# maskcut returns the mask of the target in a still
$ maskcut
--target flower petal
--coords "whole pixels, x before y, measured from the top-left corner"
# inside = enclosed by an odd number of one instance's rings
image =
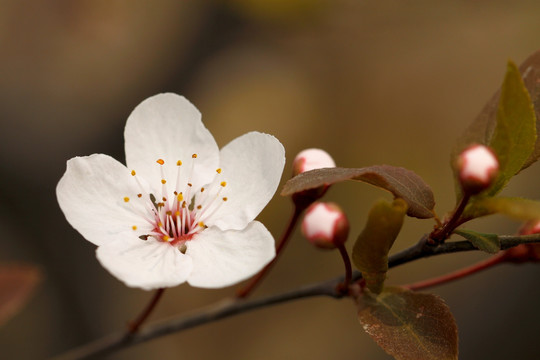
[[[115,238],[117,234],[131,229],[135,225],[138,232],[144,233],[152,228],[139,213],[143,211],[141,202],[135,201],[138,190],[127,168],[116,160],[109,156],[101,154],[95,154],[85,157],[75,157],[68,161],[66,172],[58,183],[56,191],[59,204],[69,223],[89,241],[95,244],[100,245]],[[126,196],[130,201],[125,201]]]
[[[243,230],[239,231],[234,230],[222,231],[215,227],[206,229],[190,241],[186,243],[187,247],[186,255],[190,256],[193,260],[193,270],[188,279],[188,283],[193,286],[205,288],[219,288],[232,285],[250,277],[259,271],[275,257],[274,239],[267,229],[260,222],[254,221]]]
[[[130,287],[137,287],[146,290],[175,286],[185,282],[192,269],[192,259],[182,253],[175,247],[167,243],[159,242],[151,237],[147,241],[141,240],[129,233],[123,233],[115,240],[98,247],[96,254],[99,261],[110,273]]]
[[[145,100],[134,109],[127,121],[124,134],[125,140],[126,161],[130,169],[134,169],[156,190],[160,189],[161,183],[160,165],[155,162],[159,159],[163,159],[166,163],[163,167],[165,178],[172,186],[176,186],[178,168],[176,164],[178,160],[182,161],[180,182],[183,189],[189,181],[196,189],[213,179],[219,163],[219,150],[212,135],[203,125],[200,112],[184,97],[170,93],[156,95]],[[197,158],[193,159],[192,154],[197,154]]]
[[[223,170],[221,177],[227,184],[223,195],[227,197],[227,201],[206,222],[209,226],[214,225],[224,230],[231,229],[242,229],[260,213],[273,196],[280,181],[285,161],[285,152],[281,143],[274,137],[270,135],[256,132],[250,132],[233,140],[221,149],[221,166]]]

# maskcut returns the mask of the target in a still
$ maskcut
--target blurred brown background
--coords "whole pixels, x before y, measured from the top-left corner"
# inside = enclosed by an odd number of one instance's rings
[[[39,2],[0,1],[0,262],[24,261],[39,264],[46,278],[25,309],[0,329],[0,357],[4,359],[36,359],[49,357],[119,329],[147,303],[151,293],[125,287],[97,264],[93,245],[82,238],[65,220],[56,202],[55,187],[70,157],[105,152],[123,161],[123,126],[131,110],[145,98],[165,90],[183,94],[201,110],[205,123],[221,146],[246,131],[257,130],[273,134],[285,145],[288,160],[283,179],[289,178],[291,162],[297,152],[309,146],[328,150],[340,166],[355,167],[385,163],[413,169],[434,188],[439,216],[452,208],[454,199],[448,156],[454,140],[474,117],[501,82],[509,57],[519,63],[540,47],[540,4],[536,1],[380,1],[324,0],[146,1],[55,1]],[[303,300],[249,313],[140,345],[117,353],[107,359],[390,359],[360,328],[351,301],[320,298]],[[503,266],[433,291],[444,297],[455,315],[460,331],[461,359],[537,359],[540,352],[539,266]],[[314,250],[297,233],[276,268],[253,296],[274,293],[341,274],[342,265],[337,254]],[[326,198],[340,203],[349,213],[353,238],[360,232],[372,201],[389,195],[365,184],[347,183],[332,187]],[[152,319],[160,319],[200,307],[232,294],[235,287],[212,291],[182,286],[167,291]],[[470,253],[425,260],[391,270],[389,284],[402,284],[440,274],[486,257],[480,253]],[[288,199],[277,196],[259,217],[278,238],[291,210]],[[540,198],[538,186],[539,164],[514,179],[505,195]],[[410,246],[434,225],[431,220],[408,219],[394,251]],[[499,216],[472,224],[476,230],[511,234],[520,225]]]

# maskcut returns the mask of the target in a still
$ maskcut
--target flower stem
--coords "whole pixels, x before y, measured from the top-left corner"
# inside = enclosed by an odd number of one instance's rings
[[[153,297],[141,314],[139,315],[137,319],[129,323],[128,330],[128,335],[132,335],[136,334],[139,330],[141,326],[151,313],[159,301],[163,294],[166,288],[159,288],[155,293]]]
[[[342,244],[338,246],[338,249],[343,260],[345,267],[345,277],[344,282],[338,285],[338,291],[343,294],[347,294],[349,290],[348,291],[352,278],[352,268],[350,258],[348,254],[347,250],[343,244]]]
[[[468,267],[460,269],[456,271],[442,276],[429,279],[421,281],[411,284],[402,286],[412,291],[416,291],[444,284],[452,281],[457,280],[476,273],[490,268],[494,266],[502,263],[506,261],[507,257],[506,252],[504,252],[499,254],[480,262]]]
[[[269,271],[275,263],[282,252],[289,239],[292,234],[295,227],[299,219],[301,214],[305,208],[304,206],[295,205],[294,211],[284,232],[281,237],[276,250],[276,254],[273,260],[269,263],[254,277],[250,281],[247,285],[237,291],[236,296],[237,299],[243,299],[247,297],[254,289],[260,282]]]
[[[431,233],[429,238],[437,244],[443,243],[450,235],[455,228],[460,225],[460,218],[464,211],[467,204],[470,199],[470,194],[465,193],[456,207],[450,219],[444,223],[442,227],[436,229]]]

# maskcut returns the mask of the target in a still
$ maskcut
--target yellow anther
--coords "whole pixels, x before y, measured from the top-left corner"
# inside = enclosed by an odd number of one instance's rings
[[[164,160],[162,159],[158,159],[156,162],[161,165],[165,164],[164,163]]]
[[[166,184],[166,180],[164,179],[162,179],[161,182],[162,184]]]
[[[180,194],[177,195],[177,199],[180,203],[183,199],[183,196],[181,192]]]
[[[180,216],[180,211],[177,210],[175,213],[175,216],[178,217]]]
[[[169,217],[170,215],[171,217],[172,213],[171,211],[167,211],[166,213]]]
[[[224,187],[228,184],[224,181],[219,184],[223,187]]]
[[[216,172],[219,174],[223,171],[221,170],[223,169],[219,168],[215,170],[217,171]]]
[[[137,230],[137,226],[133,225],[135,226],[132,226],[132,228],[134,231]]]
[[[136,174],[135,170],[132,170],[131,173],[132,176],[135,176]]]
[[[137,197],[141,198],[142,196],[142,194],[137,194]]]
[[[202,192],[200,193],[204,192],[205,188],[203,186],[200,191]]]
[[[127,202],[125,203],[129,202],[130,198],[129,197],[125,197],[123,198],[124,202]]]
[[[170,237],[166,235],[164,235],[162,239],[164,240],[162,241],[168,242],[170,239]]]
[[[158,222],[158,227],[162,227],[163,225],[163,223],[162,222]]]
[[[227,201],[229,199],[227,197],[223,197],[222,199],[223,201]]]
[[[196,153],[192,155],[192,158],[197,158],[197,154]]]
[[[182,161],[180,160],[177,161],[177,166],[181,166],[182,165]]]
[[[204,221],[203,223],[202,221],[197,224],[201,227],[205,227]]]

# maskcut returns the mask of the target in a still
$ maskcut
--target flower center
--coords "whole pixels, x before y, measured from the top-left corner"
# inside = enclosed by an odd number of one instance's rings
[[[217,175],[211,183],[206,186],[194,191],[191,181],[195,161],[198,154],[192,154],[192,165],[189,171],[186,183],[181,183],[181,176],[182,160],[176,161],[177,175],[174,191],[170,192],[168,188],[168,181],[165,177],[164,166],[168,166],[162,158],[155,161],[160,168],[161,178],[161,186],[151,187],[155,193],[147,193],[138,178],[135,170],[131,170],[131,175],[135,178],[140,190],[136,200],[142,202],[144,206],[144,211],[132,208],[151,225],[152,230],[140,236],[144,241],[150,236],[161,242],[166,242],[176,246],[184,252],[186,248],[185,243],[190,240],[197,234],[207,228],[206,221],[227,201],[227,197],[222,196],[222,192],[228,183],[220,181],[221,169],[216,170]],[[130,197],[124,197],[124,202],[130,203]],[[133,225],[131,230],[138,231],[137,226]],[[154,190],[162,188],[160,192]]]

